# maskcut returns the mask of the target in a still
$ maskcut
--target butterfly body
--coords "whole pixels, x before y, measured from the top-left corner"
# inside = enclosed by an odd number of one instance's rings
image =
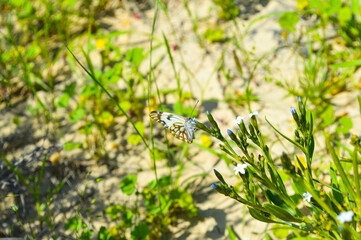
[[[188,143],[192,143],[192,142],[195,137],[195,132],[199,129],[196,127],[197,121],[195,118],[189,118],[181,116],[176,114],[165,112],[156,111],[152,111],[150,114],[151,119],[160,123],[166,128],[169,130],[172,135],[181,140]]]

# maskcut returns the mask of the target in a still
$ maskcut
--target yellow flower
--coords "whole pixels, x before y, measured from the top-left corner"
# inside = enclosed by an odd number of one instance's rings
[[[123,26],[128,26],[130,24],[130,20],[129,19],[125,19],[123,22]]]
[[[87,99],[85,97],[81,95],[80,97],[79,95],[79,101],[82,102],[83,102]]]
[[[98,118],[98,122],[104,125],[105,128],[106,126],[106,128],[111,126],[114,122],[114,117],[110,112],[106,111],[102,113]]]
[[[111,236],[115,237],[118,236],[119,232],[119,231],[116,226],[112,226],[114,227],[110,227],[107,231],[111,234]]]
[[[203,134],[200,139],[201,139],[201,145],[208,148],[209,147],[213,144],[212,140],[211,139],[208,135],[204,134]]]
[[[50,161],[54,164],[58,162],[60,158],[60,154],[57,152],[53,153],[50,157]]]
[[[157,110],[158,108],[157,102],[155,97],[151,97],[153,98],[150,98],[149,107],[149,111],[151,112]]]
[[[297,8],[300,10],[302,10],[309,6],[308,0],[297,0]]]
[[[104,38],[99,38],[101,39],[97,39],[96,44],[96,48],[99,49],[103,49],[108,40]]]

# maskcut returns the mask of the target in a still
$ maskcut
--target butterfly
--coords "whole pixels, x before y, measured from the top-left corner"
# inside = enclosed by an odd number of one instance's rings
[[[166,128],[169,130],[172,135],[181,140],[188,143],[192,143],[192,142],[195,137],[195,132],[199,129],[196,127],[197,121],[195,118],[189,118],[185,117],[175,114],[166,112],[156,111],[152,111],[150,114],[151,119],[160,123]]]

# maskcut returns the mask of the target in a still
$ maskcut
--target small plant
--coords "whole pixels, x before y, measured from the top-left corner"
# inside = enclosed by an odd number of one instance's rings
[[[348,90],[357,84],[352,81],[354,73],[360,65],[360,54],[359,50],[360,46],[360,19],[359,2],[350,0],[344,1],[339,0],[327,1],[312,0],[310,1],[297,1],[297,6],[300,11],[285,12],[279,19],[279,24],[284,30],[286,37],[285,45],[295,48],[301,58],[302,69],[296,82],[284,83],[279,82],[278,84],[285,88],[289,93],[295,96],[307,97],[309,107],[317,115],[321,115],[328,111],[333,97]],[[328,126],[324,121],[322,124],[316,126],[316,129]],[[292,41],[292,45],[288,44]]]
[[[226,1],[218,0],[213,0],[214,4],[219,8],[218,15],[220,19],[228,21],[236,18],[240,13],[239,7],[235,5],[235,1],[233,0],[224,0]]]
[[[218,171],[214,171],[220,182],[212,184],[212,188],[220,193],[237,201],[247,206],[252,217],[262,222],[278,224],[272,228],[276,236],[286,229],[285,237],[298,237],[317,236],[328,239],[359,239],[361,235],[358,231],[360,216],[361,192],[360,187],[359,168],[360,138],[354,135],[351,141],[354,150],[349,150],[350,158],[342,162],[337,155],[337,147],[325,133],[329,159],[333,161],[330,165],[328,174],[332,184],[327,184],[321,179],[318,170],[313,168],[315,147],[313,114],[307,110],[300,97],[298,107],[298,113],[295,108],[291,108],[291,112],[296,125],[294,140],[281,133],[266,119],[274,130],[301,152],[301,154],[282,153],[279,160],[272,155],[269,147],[266,143],[259,127],[255,113],[248,115],[250,121],[247,128],[244,122],[245,118],[239,117],[235,120],[235,125],[239,128],[237,133],[227,129],[228,134],[231,139],[232,144],[222,136],[221,132],[211,114],[207,114],[213,128],[208,128],[198,122],[197,127],[209,133],[221,141],[220,149],[233,158],[234,170],[244,183],[240,188],[229,185]],[[250,152],[250,144],[256,147],[261,151],[257,155]],[[242,151],[243,157],[236,153],[233,146],[237,146]],[[308,211],[301,211],[303,205]],[[351,180],[350,173],[354,173]],[[264,198],[259,198],[260,193]],[[292,230],[291,234],[287,230]]]
[[[113,237],[119,236],[123,239],[129,239],[129,235],[134,239],[160,239],[163,234],[164,238],[169,231],[169,225],[175,225],[177,221],[180,217],[195,217],[198,213],[198,209],[194,204],[192,196],[186,190],[176,186],[173,181],[171,176],[165,176],[158,179],[158,181],[154,180],[148,183],[146,187],[140,191],[137,186],[137,177],[131,173],[121,181],[120,186],[123,193],[136,200],[133,206],[117,205],[113,205],[107,208],[107,214],[117,225],[110,227],[107,232],[113,233]],[[146,211],[145,214],[140,207],[144,204]]]

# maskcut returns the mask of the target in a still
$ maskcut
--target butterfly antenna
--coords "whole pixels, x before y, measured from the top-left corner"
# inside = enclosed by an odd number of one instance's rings
[[[199,99],[197,99],[197,101],[193,109],[192,110],[190,117],[192,117],[193,112],[195,109],[198,103],[199,103]]]

